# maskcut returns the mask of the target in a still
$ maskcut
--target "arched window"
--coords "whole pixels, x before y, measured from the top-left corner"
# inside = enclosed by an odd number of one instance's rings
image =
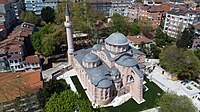
[[[127,75],[127,78],[126,83],[129,83],[134,81],[134,79],[132,75]]]

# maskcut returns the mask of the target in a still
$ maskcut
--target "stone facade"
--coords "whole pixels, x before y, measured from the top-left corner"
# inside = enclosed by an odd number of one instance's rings
[[[144,67],[143,63],[145,58],[144,54],[135,49],[130,47],[128,39],[123,34],[119,33],[114,33],[105,40],[105,45],[96,44],[92,48],[79,50],[74,53],[73,66],[77,71],[79,79],[82,84],[83,88],[85,89],[89,96],[88,96],[92,103],[101,105],[105,105],[111,102],[116,96],[120,96],[129,93],[131,94],[133,99],[138,103],[144,102],[143,95],[143,80],[144,74],[142,71]]]

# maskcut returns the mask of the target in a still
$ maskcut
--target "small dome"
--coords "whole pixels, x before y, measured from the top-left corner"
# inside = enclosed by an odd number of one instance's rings
[[[90,62],[95,62],[100,60],[98,56],[92,53],[89,53],[85,55],[83,59],[83,61]]]
[[[138,63],[137,59],[134,58],[130,56],[124,55],[120,57],[116,62],[121,65],[128,67],[132,67],[138,64]]]
[[[111,86],[113,85],[111,84],[113,84],[111,80],[106,79],[102,79],[104,80],[99,81],[97,87],[102,88],[107,88]]]
[[[111,73],[109,73],[113,76],[119,75],[119,72],[117,68],[116,67],[112,67],[111,69]]]
[[[99,44],[95,44],[92,48],[95,50],[101,50],[101,45]]]
[[[129,42],[126,36],[125,36],[121,33],[115,33],[111,34],[107,39],[106,37],[105,42],[113,45],[125,45],[129,44]]]

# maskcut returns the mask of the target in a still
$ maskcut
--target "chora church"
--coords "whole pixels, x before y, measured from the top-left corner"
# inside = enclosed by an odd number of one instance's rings
[[[92,47],[87,49],[83,49],[76,51],[74,51],[73,43],[72,24],[70,20],[70,16],[69,12],[68,3],[66,5],[66,20],[64,24],[66,28],[68,47],[68,63],[77,71],[79,80],[85,90],[90,101],[94,104],[102,105],[106,105],[112,102],[115,97],[118,97],[126,94],[130,94],[133,99],[139,104],[145,101],[143,97],[144,87],[143,83],[144,77],[144,72],[145,65],[144,67],[145,54],[129,46],[129,41],[126,36],[122,34],[117,32],[112,34],[106,38],[104,44],[96,44]]]

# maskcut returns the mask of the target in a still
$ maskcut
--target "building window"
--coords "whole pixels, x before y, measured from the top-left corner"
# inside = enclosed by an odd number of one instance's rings
[[[125,82],[129,83],[134,81],[133,77],[131,76],[133,75],[128,75],[127,77],[127,81]]]
[[[15,63],[19,62],[16,60],[15,60],[14,59]]]
[[[13,63],[13,60],[10,60],[10,63]]]

